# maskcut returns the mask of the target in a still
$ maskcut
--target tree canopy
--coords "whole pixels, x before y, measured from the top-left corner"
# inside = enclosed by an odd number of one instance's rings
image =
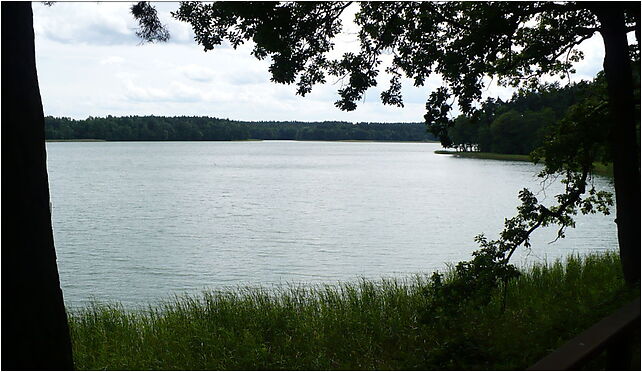
[[[218,3],[183,2],[173,16],[192,25],[198,43],[207,51],[227,40],[234,48],[249,40],[254,42],[253,55],[260,59],[270,58],[272,62],[269,68],[274,82],[298,85],[297,93],[304,96],[311,91],[314,84],[326,82],[328,75],[344,79],[343,87],[338,90],[340,99],[334,104],[342,110],[354,110],[367,89],[376,85],[378,76],[383,68],[392,75],[388,88],[380,96],[384,104],[402,106],[401,76],[406,75],[417,86],[422,86],[430,75],[437,73],[443,78],[443,86],[430,94],[427,105],[426,122],[447,141],[443,126],[450,123],[448,115],[453,107],[452,99],[456,99],[461,112],[468,114],[475,111],[475,102],[479,100],[488,77],[495,77],[500,85],[527,88],[539,87],[541,76],[554,75],[564,78],[573,72],[572,63],[584,57],[575,47],[601,30],[595,12],[602,4],[530,2],[509,3],[503,2],[363,2],[355,16],[355,22],[359,29],[360,51],[343,54],[342,58],[333,59],[328,56],[334,44],[330,41],[341,31],[340,13],[351,3],[278,2]],[[630,3],[626,8],[626,29],[634,29],[635,7]],[[392,55],[391,63],[384,64],[384,55]],[[639,47],[633,47],[631,52],[639,56]]]

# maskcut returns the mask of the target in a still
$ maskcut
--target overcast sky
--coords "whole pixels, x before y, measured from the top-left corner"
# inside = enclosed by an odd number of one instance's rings
[[[271,83],[268,71],[269,61],[259,61],[250,55],[251,46],[245,45],[236,50],[223,46],[206,53],[195,43],[189,26],[172,18],[169,12],[178,8],[178,3],[156,3],[160,18],[169,28],[171,39],[168,43],[142,45],[135,35],[137,24],[129,12],[132,3],[56,3],[50,7],[33,2],[38,74],[45,115],[64,116],[81,119],[91,116],[157,115],[162,116],[190,115],[209,116],[239,120],[289,120],[316,121],[329,120],[394,122],[423,120],[425,102],[429,93],[440,84],[438,77],[430,79],[424,87],[414,88],[409,80],[404,80],[404,109],[380,104],[379,94],[387,85],[386,75],[381,73],[379,86],[368,91],[364,100],[354,112],[342,112],[334,107],[340,85],[332,80],[323,86],[316,86],[306,98],[295,95],[296,86]],[[595,37],[579,46],[585,53],[585,59],[576,66],[578,72],[572,80],[591,79],[601,69],[603,50],[601,38]],[[336,40],[336,54],[358,49],[355,27],[350,21],[356,5],[352,5],[353,11],[344,13],[344,33]],[[491,86],[486,92],[487,96],[509,98],[512,91]]]

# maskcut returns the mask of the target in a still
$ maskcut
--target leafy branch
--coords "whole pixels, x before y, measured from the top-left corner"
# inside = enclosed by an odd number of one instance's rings
[[[576,226],[572,217],[579,212],[586,214],[599,212],[608,215],[613,204],[613,195],[606,191],[597,191],[591,183],[594,162],[604,160],[605,148],[604,139],[598,142],[595,138],[604,138],[603,134],[607,125],[607,103],[600,94],[601,82],[599,77],[593,87],[594,93],[580,103],[570,108],[563,119],[550,129],[550,133],[544,145],[531,154],[535,162],[544,161],[545,167],[537,176],[545,179],[554,174],[564,174],[562,182],[565,186],[564,192],[556,196],[557,205],[547,207],[540,203],[533,193],[525,188],[518,193],[521,204],[517,207],[517,215],[505,220],[504,227],[497,240],[489,240],[482,233],[474,239],[481,248],[473,253],[473,260],[461,262],[454,267],[454,277],[445,285],[441,274],[435,272],[426,291],[431,294],[429,312],[435,316],[444,316],[449,313],[456,313],[460,303],[472,301],[488,302],[493,291],[503,287],[505,300],[507,283],[519,275],[517,268],[509,262],[519,247],[531,248],[530,240],[532,233],[539,228],[555,224],[559,226],[556,240],[564,237],[565,228]]]

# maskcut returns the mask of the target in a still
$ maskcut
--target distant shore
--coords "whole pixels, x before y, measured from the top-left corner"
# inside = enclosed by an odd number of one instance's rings
[[[530,155],[508,154],[481,152],[460,152],[448,150],[436,150],[435,154],[451,155],[464,158],[485,159],[495,160],[512,161],[532,162]],[[613,177],[613,163],[605,164],[597,162],[592,165],[594,166],[593,173],[599,175],[609,177]]]
[[[470,158],[483,159],[498,160],[519,161],[532,162],[530,155],[508,154],[495,153],[485,152],[462,152],[447,150],[436,150],[435,153],[438,154],[449,155],[453,155],[459,157]]]
[[[107,142],[106,140],[98,139],[46,139],[45,142]]]
[[[313,141],[334,142],[378,142],[399,143],[439,143],[439,141],[433,141],[429,140],[421,141],[413,141],[391,140],[310,140]],[[301,142],[304,142],[309,140],[305,140]]]
[[[47,139],[46,142],[246,142],[250,141],[254,142],[271,141],[286,141],[309,142],[373,142],[396,143],[438,143],[438,141],[432,141],[428,140],[424,141],[414,141],[392,140],[319,140],[315,139],[311,140],[280,140],[282,139],[275,140],[255,139],[233,140],[210,140],[212,141],[202,140],[193,141],[191,140],[183,141],[169,140],[165,141],[161,140],[147,141],[142,141],[138,140],[134,141],[125,140],[119,141],[109,141],[101,139]]]

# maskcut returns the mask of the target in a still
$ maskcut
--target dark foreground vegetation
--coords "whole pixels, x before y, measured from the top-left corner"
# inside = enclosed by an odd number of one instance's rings
[[[361,281],[357,283],[311,288],[288,287],[277,290],[249,289],[205,294],[201,297],[181,297],[149,309],[125,310],[117,305],[96,305],[69,312],[75,364],[78,369],[147,370],[260,370],[283,369],[291,370],[364,369],[415,370],[466,369],[524,369],[594,323],[639,295],[639,288],[626,287],[617,253],[604,253],[581,257],[569,257],[566,263],[539,265],[523,270],[520,276],[509,283],[505,298],[500,290],[493,292],[487,305],[473,297],[464,303],[452,303],[449,311],[432,312],[427,310],[434,301],[427,290],[428,278],[420,276],[403,280]],[[600,368],[599,359],[590,367]]]
[[[69,118],[57,118],[49,116],[45,118],[45,135],[47,140],[64,140],[97,139],[111,141],[220,141],[256,139],[265,140],[367,140],[390,141],[435,141],[436,137],[428,133],[424,123],[357,123],[329,121],[319,122],[299,122],[293,121],[285,122],[269,121],[247,122],[209,117],[188,117],[136,116],[118,117],[108,116],[104,118],[89,117],[83,120],[76,120]]]

